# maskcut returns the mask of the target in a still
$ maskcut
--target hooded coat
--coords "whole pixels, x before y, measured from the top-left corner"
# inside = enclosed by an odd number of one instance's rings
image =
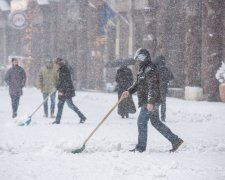
[[[129,88],[133,83],[133,75],[131,69],[130,69],[126,66],[121,66],[117,71],[116,77],[116,81],[118,84],[118,98],[120,98],[123,92]],[[129,97],[123,100],[118,106],[118,114],[122,116],[123,116],[129,113],[134,113],[136,112],[136,108],[131,95]]]
[[[150,55],[146,49],[147,56],[144,61],[140,63],[139,70],[138,74],[137,75],[136,81],[128,90],[130,94],[137,92],[138,100],[139,107],[140,107],[146,104],[151,104],[160,103],[160,96],[159,81],[158,72],[156,66],[152,63]]]
[[[12,66],[6,73],[5,77],[5,81],[9,87],[9,94],[12,96],[21,96],[23,93],[22,89],[25,85],[26,81],[26,74],[23,68],[18,65],[14,65],[16,66]]]

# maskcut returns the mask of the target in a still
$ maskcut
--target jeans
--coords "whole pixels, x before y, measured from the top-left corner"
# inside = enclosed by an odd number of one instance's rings
[[[148,121],[150,118],[151,123],[155,129],[156,128],[166,139],[168,139],[172,144],[178,141],[178,136],[172,133],[172,131],[164,124],[159,120],[159,116],[158,114],[159,109],[159,105],[157,102],[154,106],[152,111],[150,113],[147,109],[146,105],[143,105],[141,108],[140,114],[139,115],[137,124],[138,126],[138,143],[136,147],[139,148],[141,148],[145,150],[147,145],[147,141],[148,125]]]
[[[74,104],[72,100],[72,98],[67,99],[63,98],[60,98],[58,102],[58,110],[56,118],[56,122],[59,123],[60,123],[61,118],[62,114],[65,101],[67,102],[68,107],[78,114],[78,116],[82,119],[86,117],[80,112],[80,111]]]
[[[18,107],[19,105],[20,96],[10,95],[11,99],[11,103],[13,112],[13,114],[17,114]]]
[[[55,99],[56,93],[53,93],[50,97],[51,104],[50,107],[51,114],[54,114],[55,106]],[[44,104],[44,112],[47,117],[48,115],[48,99]],[[44,92],[43,95],[43,99],[47,98],[50,93],[48,93]]]
[[[165,121],[166,115],[166,101],[164,101],[162,102],[160,108],[161,106],[161,121]]]

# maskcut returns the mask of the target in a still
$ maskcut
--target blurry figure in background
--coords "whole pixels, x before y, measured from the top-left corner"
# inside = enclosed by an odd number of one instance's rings
[[[53,123],[54,124],[60,124],[60,122],[62,114],[65,101],[66,101],[70,109],[77,113],[80,119],[80,123],[84,123],[86,119],[86,118],[81,112],[74,104],[71,98],[75,96],[75,92],[71,77],[71,75],[70,71],[66,65],[64,60],[60,58],[57,58],[55,61],[59,68],[58,70],[59,72],[59,78],[57,86],[58,94],[58,110],[57,114],[56,119]]]
[[[134,80],[133,79],[133,75],[131,69],[130,69],[126,66],[121,66],[117,71],[116,77],[116,81],[118,84],[117,93],[118,91],[118,98],[119,100],[123,92],[127,90],[132,85]],[[127,118],[129,117],[129,113],[134,113],[136,112],[136,108],[134,103],[133,100],[132,95],[129,96],[129,97],[123,100],[122,101],[118,106],[118,114],[121,115],[122,118],[126,117]]]
[[[53,61],[49,60],[48,59],[45,63],[45,64],[40,70],[38,76],[37,82],[37,86],[41,91],[43,95],[43,99],[46,99],[49,95],[51,93],[54,91],[56,91],[56,87],[58,79],[58,73],[56,67],[54,67]],[[52,118],[56,117],[54,116],[55,106],[55,100],[56,92],[52,94],[51,94],[50,98],[51,102],[50,111],[50,117]],[[44,104],[44,116],[47,117],[48,117],[48,99]]]
[[[26,81],[26,74],[23,68],[18,65],[18,59],[14,58],[12,58],[12,66],[6,73],[5,77],[5,81],[9,87],[9,92],[11,99],[12,108],[13,112],[12,117],[13,118],[17,117],[17,112],[19,104],[20,98],[20,97],[23,93],[22,89],[25,85]]]
[[[0,68],[0,86],[3,86],[4,84],[4,79],[6,71],[6,67],[2,66]]]
[[[156,66],[158,70],[159,74],[159,82],[161,103],[161,121],[165,122],[166,118],[166,96],[168,92],[168,86],[169,82],[173,80],[174,78],[173,73],[166,67],[165,58],[164,56],[160,55],[155,58],[154,63]]]

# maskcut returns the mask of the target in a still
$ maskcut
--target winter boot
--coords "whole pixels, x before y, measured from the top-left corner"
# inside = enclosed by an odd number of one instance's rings
[[[57,121],[53,121],[55,122],[52,122],[52,124],[59,124],[61,123]]]
[[[52,113],[50,117],[53,118],[55,118],[55,115]]]
[[[128,151],[132,152],[136,152],[137,151],[141,153],[145,151],[146,149],[147,148],[137,146],[133,149]]]
[[[82,117],[81,119],[80,117],[80,123],[84,123],[86,121],[86,117]]]
[[[170,152],[174,152],[182,145],[184,141],[183,140],[179,138],[178,141],[172,144],[172,150],[171,148]]]
[[[16,118],[17,117],[17,113],[15,111],[12,116],[12,118]]]

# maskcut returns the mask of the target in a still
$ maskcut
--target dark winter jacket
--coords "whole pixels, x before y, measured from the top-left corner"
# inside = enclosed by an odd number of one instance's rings
[[[140,66],[139,71],[137,75],[137,79],[133,86],[128,89],[129,93],[132,94],[136,92],[137,91],[139,107],[145,104],[151,104],[160,103],[160,96],[159,83],[157,70],[155,65],[150,61],[144,64],[145,65]]]
[[[166,95],[168,91],[168,85],[169,81],[173,80],[174,78],[173,73],[166,67],[165,60],[164,56],[158,56],[154,61],[154,63],[156,66],[158,70],[159,76],[160,89],[161,99],[164,101],[166,97]]]
[[[133,81],[133,75],[131,69],[130,70],[127,66],[124,66],[120,67],[117,71],[116,77],[116,81],[118,84],[118,91],[123,92],[123,91],[128,89],[133,83],[134,79]]]
[[[71,79],[71,75],[69,70],[66,65],[64,65],[59,68],[59,76],[58,83],[57,87],[56,87],[59,92],[63,93],[64,97],[68,99],[73,97],[75,96],[75,92],[73,84]]]
[[[25,85],[26,81],[26,76],[25,72],[23,68],[17,65],[16,65],[12,67],[6,72],[5,78],[5,82],[8,84],[9,88],[9,94],[12,95],[17,96],[21,96],[23,93],[22,89]]]

